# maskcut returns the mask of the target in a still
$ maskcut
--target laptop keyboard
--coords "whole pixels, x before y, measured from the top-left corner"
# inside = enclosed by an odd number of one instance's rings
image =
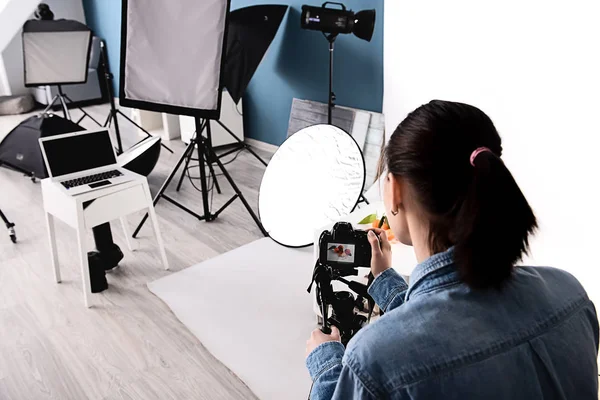
[[[82,177],[61,182],[64,187],[68,189],[70,188],[88,184],[104,180],[121,176],[124,175],[120,171],[116,170],[111,170],[104,172],[100,173]]]

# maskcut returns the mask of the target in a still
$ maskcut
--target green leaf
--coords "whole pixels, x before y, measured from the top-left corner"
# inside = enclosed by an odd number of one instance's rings
[[[370,214],[361,220],[358,224],[370,224],[376,220],[377,218],[377,214]]]

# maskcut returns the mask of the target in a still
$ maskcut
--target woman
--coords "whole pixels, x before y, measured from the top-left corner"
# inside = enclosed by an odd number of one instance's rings
[[[444,101],[432,101],[411,113],[397,128],[385,149],[384,160],[386,171],[383,196],[390,227],[401,243],[413,246],[418,262],[408,284],[391,268],[391,248],[384,232],[372,229],[368,235],[372,248],[371,270],[376,277],[368,291],[386,315],[359,331],[344,350],[336,328],[329,336],[316,329],[307,343],[307,366],[313,379],[312,399],[540,399],[598,399],[598,323],[595,309],[578,281],[566,272],[551,268],[515,267],[515,263],[528,251],[528,237],[536,228],[536,218],[514,179],[500,158],[502,153],[501,140],[490,118],[480,110],[470,105]]]

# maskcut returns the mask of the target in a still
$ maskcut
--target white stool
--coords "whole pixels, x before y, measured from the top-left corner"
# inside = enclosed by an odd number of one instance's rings
[[[120,219],[123,226],[125,236],[128,247],[132,250],[130,235],[127,230],[125,217],[130,214],[142,210],[147,210],[151,220],[165,270],[169,269],[168,263],[153,204],[147,181],[144,176],[139,175],[137,179],[126,183],[96,190],[78,195],[72,196],[61,189],[60,184],[47,179],[41,180],[44,206],[50,244],[51,258],[56,282],[60,284],[61,278],[57,252],[54,222],[55,217],[77,230],[79,254],[82,276],[84,301],[86,308],[91,306],[90,300],[91,288],[89,269],[86,245],[86,230],[110,221]]]

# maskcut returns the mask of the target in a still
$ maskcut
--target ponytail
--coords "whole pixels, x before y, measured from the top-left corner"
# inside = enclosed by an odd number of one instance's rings
[[[478,108],[462,103],[435,100],[416,109],[403,120],[391,137],[386,147],[384,156],[387,170],[408,182],[414,194],[415,199],[429,223],[429,248],[435,254],[454,246],[455,261],[462,280],[472,288],[484,288],[499,287],[510,277],[515,263],[528,251],[529,237],[537,227],[535,215],[513,177],[500,158],[502,153],[501,139],[491,119]]]
[[[461,206],[457,214],[453,240],[455,244],[455,258],[462,280],[471,287],[478,288],[498,287],[510,277],[514,266],[528,250],[529,235],[533,233],[537,226],[535,215],[513,177],[501,159],[488,150],[477,155],[473,161],[473,176]]]

